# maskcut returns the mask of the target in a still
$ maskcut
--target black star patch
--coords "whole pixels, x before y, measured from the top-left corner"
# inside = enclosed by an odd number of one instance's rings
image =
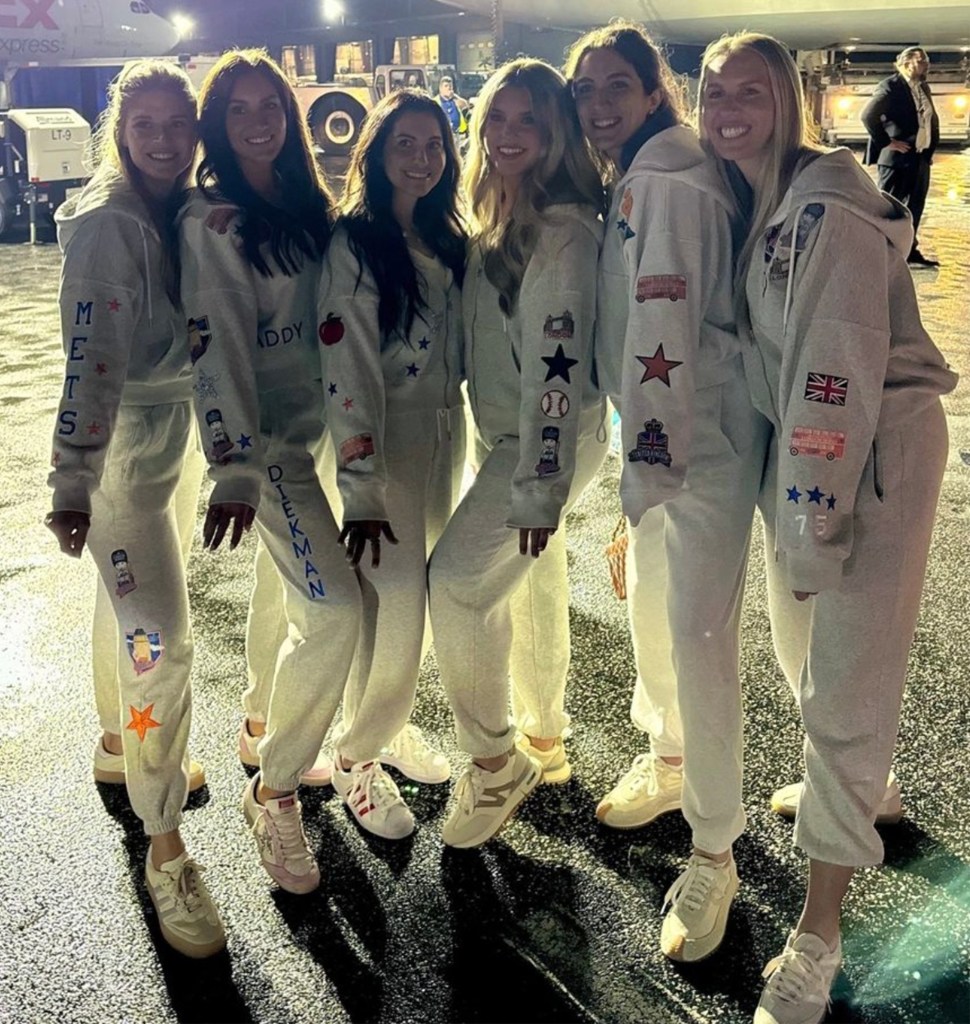
[[[557,347],[555,354],[550,357],[543,356],[541,360],[549,366],[544,381],[548,382],[558,377],[562,378],[567,384],[571,383],[570,376],[570,368],[578,364],[579,360],[568,358],[565,354],[563,346],[561,342]]]

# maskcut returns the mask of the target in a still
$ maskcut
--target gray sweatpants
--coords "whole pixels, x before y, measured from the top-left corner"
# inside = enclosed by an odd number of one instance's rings
[[[635,724],[650,735],[652,751],[661,756],[685,756],[683,812],[698,848],[712,852],[724,852],[745,828],[741,799],[743,751],[741,696],[738,666],[738,635],[751,525],[762,476],[771,425],[753,408],[740,368],[727,382],[696,392],[695,435],[685,487],[677,497],[648,511],[631,531],[627,578],[629,613],[638,676],[630,714]]]
[[[895,746],[908,657],[917,619],[934,519],[948,448],[946,421],[940,401],[936,401],[898,429],[880,429],[861,480],[855,506],[853,547],[839,587],[798,603],[790,592],[774,553],[775,496],[778,467],[774,441],[760,503],[764,519],[771,626],[777,656],[798,701],[805,730],[805,782],[796,820],[794,842],[812,859],[845,866],[864,866],[882,862],[883,846],[873,821],[883,796]]]
[[[607,451],[607,438],[598,410],[584,414],[570,494],[558,529],[538,559],[519,554],[519,533],[505,525],[509,507],[511,482],[520,454],[516,438],[503,438],[489,451],[472,485],[455,512],[433,552],[429,570],[431,621],[440,676],[456,717],[458,746],[474,757],[495,757],[512,749],[515,731],[509,712],[509,672],[514,676],[519,717],[524,727],[535,722],[534,736],[556,737],[568,721],[563,706],[570,651],[568,612],[569,595],[565,543],[565,516],[599,468]]]
[[[191,672],[193,648],[185,574],[185,553],[190,545],[200,481],[194,414],[190,401],[153,406],[121,405],[99,488],[93,495],[88,545],[100,575],[93,644],[96,659],[95,688],[102,729],[122,732],[129,800],[149,836],[167,832],[179,827],[188,784],[186,751],[191,719]],[[105,599],[113,611],[113,623],[106,614]]]

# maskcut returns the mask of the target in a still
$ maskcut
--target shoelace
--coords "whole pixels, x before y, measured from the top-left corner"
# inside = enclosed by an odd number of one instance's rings
[[[390,744],[390,748],[393,753],[403,759],[413,761],[423,761],[433,756],[433,751],[420,730],[409,722]]]
[[[468,814],[472,813],[485,787],[486,778],[482,771],[476,771],[474,767],[469,767],[459,780],[456,786],[455,793],[456,804],[463,813]]]
[[[625,782],[635,790],[645,788],[649,792],[656,793],[659,789],[655,756],[651,753],[644,753],[636,757],[628,773]]]
[[[769,962],[763,972],[763,978],[767,979],[767,985],[780,1000],[787,1003],[796,1003],[802,1001],[807,986],[812,985],[819,987],[824,986],[824,979],[819,964],[812,958],[800,951],[787,948],[783,953]]]
[[[204,909],[204,899],[202,893],[204,889],[200,876],[205,869],[191,861],[186,861],[177,877],[166,872],[166,878],[171,882],[171,894],[174,902],[186,913],[190,915]]]
[[[385,810],[402,800],[395,784],[379,763],[375,761],[358,774],[352,791],[350,795],[350,801],[355,807],[360,802],[379,810]]]
[[[703,905],[714,885],[716,868],[710,868],[697,863],[690,863],[686,871],[674,882],[665,895],[663,911],[672,904],[683,904],[688,911],[695,912]]]
[[[310,856],[300,816],[295,806],[289,813],[271,815],[267,812],[266,817],[271,824],[277,838],[283,859],[287,861],[299,859],[305,859]]]

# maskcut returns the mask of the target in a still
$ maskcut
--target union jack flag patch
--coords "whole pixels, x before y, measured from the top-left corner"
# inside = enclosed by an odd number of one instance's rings
[[[810,401],[841,406],[845,406],[849,382],[848,378],[824,374],[809,372],[807,376],[804,394],[804,399]]]

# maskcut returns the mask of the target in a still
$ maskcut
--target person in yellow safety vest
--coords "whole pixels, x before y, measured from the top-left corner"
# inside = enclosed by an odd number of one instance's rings
[[[462,137],[467,136],[468,129],[467,112],[470,106],[467,101],[455,93],[453,79],[449,76],[443,76],[440,80],[436,100],[444,111],[455,134]]]

